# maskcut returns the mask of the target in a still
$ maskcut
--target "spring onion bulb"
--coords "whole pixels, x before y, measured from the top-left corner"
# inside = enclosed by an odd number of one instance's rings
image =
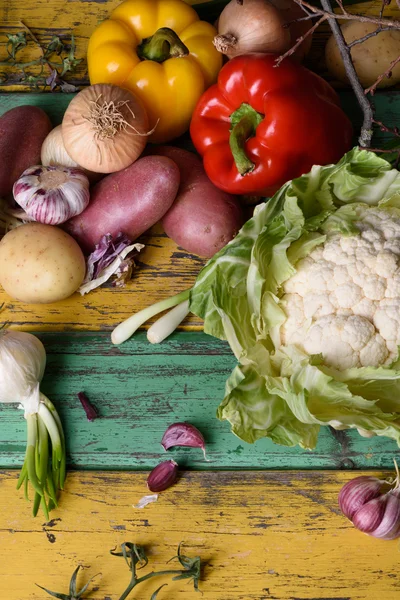
[[[17,485],[17,490],[24,484],[26,498],[28,499],[29,482],[34,490],[33,513],[35,517],[41,507],[47,520],[50,510],[57,506],[57,491],[63,489],[66,469],[66,458],[65,441],[61,421],[53,404],[40,390],[40,383],[44,374],[46,359],[45,349],[39,339],[29,333],[14,331],[4,328],[0,332],[0,403],[17,403],[24,411],[27,424],[27,442],[25,459]]]
[[[147,338],[149,342],[155,344],[160,343],[175,331],[176,328],[189,313],[189,300],[185,300],[173,308],[167,313],[158,319],[149,329],[147,333]]]
[[[140,326],[144,324],[149,319],[163,311],[167,310],[187,301],[188,301],[190,290],[185,290],[179,294],[156,303],[136,313],[118,325],[113,331],[111,335],[111,340],[113,344],[121,344],[132,336]],[[166,333],[163,338],[161,332],[159,342],[169,335],[183,319],[184,315],[177,322],[177,316],[181,316],[181,311],[177,311],[178,314],[173,315],[171,322],[173,328],[172,330],[164,320],[161,327]],[[186,310],[188,313],[188,304]]]

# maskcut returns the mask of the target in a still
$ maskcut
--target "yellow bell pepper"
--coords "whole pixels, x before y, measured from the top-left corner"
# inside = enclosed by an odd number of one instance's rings
[[[211,43],[217,31],[211,24],[200,20],[195,10],[182,0],[126,0],[111,13],[110,18],[99,25],[90,38],[88,50],[88,65],[91,84],[110,83],[129,89],[141,98],[147,110],[151,128],[155,128],[148,141],[160,143],[169,141],[184,133],[188,129],[193,110],[205,89],[215,82],[222,65],[222,56]]]

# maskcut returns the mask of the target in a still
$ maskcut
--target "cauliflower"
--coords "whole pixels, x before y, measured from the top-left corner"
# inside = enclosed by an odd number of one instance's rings
[[[315,248],[308,256],[296,264],[297,273],[284,282],[281,302],[287,318],[281,327],[281,343],[285,345],[294,344],[309,354],[321,354],[326,365],[341,370],[357,367],[388,365],[398,358],[398,347],[400,343],[400,213],[398,209],[377,209],[360,206],[357,210],[357,220],[354,224],[361,234],[347,237],[337,233],[329,235],[325,243]]]
[[[219,418],[230,422],[233,432],[248,443],[266,436],[275,443],[312,449],[316,444],[321,426],[355,430],[365,437],[380,436],[393,439],[400,448],[400,223],[400,172],[375,153],[354,148],[336,165],[314,166],[309,173],[287,183],[271,198],[256,207],[253,216],[233,239],[206,264],[190,293],[190,311],[204,319],[204,331],[228,342],[237,359],[237,364],[226,383],[225,394],[217,413]]]

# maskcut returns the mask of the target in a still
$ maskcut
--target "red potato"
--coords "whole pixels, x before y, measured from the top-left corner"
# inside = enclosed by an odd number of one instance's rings
[[[65,228],[80,244],[85,251],[92,251],[103,235],[108,234],[116,235],[120,232],[124,233],[133,241],[153,225],[160,220],[172,204],[178,191],[180,179],[179,170],[175,163],[169,158],[156,156],[148,156],[139,159],[124,170],[108,175],[93,187],[89,205],[83,212],[66,223]]]
[[[10,109],[0,117],[0,197],[10,195],[14,183],[27,168],[35,165],[40,164],[41,150],[42,143],[52,128],[50,120],[46,113],[38,107],[26,105]]]
[[[153,149],[155,154],[169,157],[178,165],[181,176],[181,182],[177,198],[172,206],[162,219],[162,224],[167,235],[188,252],[205,257],[211,257],[233,238],[243,223],[244,218],[241,206],[237,198],[220,190],[212,184],[205,172],[201,161],[195,154],[179,148],[164,146],[160,146]]]

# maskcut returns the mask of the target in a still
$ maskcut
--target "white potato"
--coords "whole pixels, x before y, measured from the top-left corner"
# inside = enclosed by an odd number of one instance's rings
[[[84,256],[77,242],[67,233],[57,227],[31,222],[18,227],[8,232],[0,242],[0,282],[6,292],[13,298],[26,303],[52,303],[66,298],[73,294],[79,287],[84,279],[86,267]]]
[[[387,70],[391,62],[400,55],[400,30],[387,30],[380,33],[362,43],[354,45],[351,49],[352,60],[361,83],[366,88],[371,86],[381,74]],[[326,44],[325,54],[327,67],[334,77],[343,82],[348,83],[346,72],[335,40],[332,35]],[[342,26],[342,31],[347,43],[359,39],[377,29],[376,24],[350,21]],[[391,78],[385,78],[379,83],[380,88],[396,85],[400,80],[400,62],[393,69]]]

